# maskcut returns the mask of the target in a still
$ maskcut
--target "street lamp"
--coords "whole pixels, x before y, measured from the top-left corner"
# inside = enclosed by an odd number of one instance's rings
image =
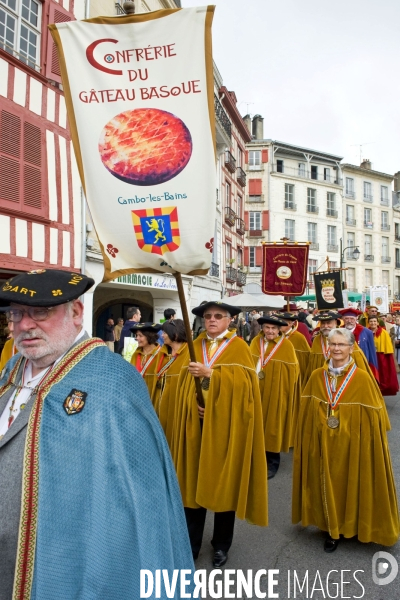
[[[352,249],[353,250],[352,255],[353,260],[358,260],[360,256],[360,251],[358,247],[359,246],[349,246],[343,249],[342,248],[342,239],[340,239],[340,268],[341,286],[344,290],[343,271],[342,271],[344,260],[344,253],[348,250]]]

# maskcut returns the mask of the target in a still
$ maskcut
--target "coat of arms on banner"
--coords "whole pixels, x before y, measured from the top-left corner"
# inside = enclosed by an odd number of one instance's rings
[[[65,400],[63,405],[65,410],[68,415],[76,414],[82,411],[84,407],[87,395],[87,393],[73,388],[68,396]]]
[[[326,280],[321,280],[321,294],[324,301],[330,304],[332,304],[336,302],[335,293],[335,280],[333,279],[324,279]]]
[[[146,252],[163,255],[166,252],[171,252],[179,248],[180,244],[180,238],[177,207],[154,208],[153,209],[132,211],[132,216],[134,229],[139,248]]]

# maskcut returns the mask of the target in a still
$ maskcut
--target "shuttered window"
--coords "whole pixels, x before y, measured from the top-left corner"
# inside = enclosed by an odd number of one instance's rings
[[[46,204],[43,200],[45,189],[43,162],[44,158],[44,132],[40,125],[40,121],[36,124],[24,118],[23,108],[20,115],[7,110],[1,110],[0,115],[0,207],[38,216],[45,216]]]
[[[46,61],[45,70],[45,76],[50,79],[55,81],[61,83],[61,74],[57,49],[51,36],[50,32],[48,32],[47,41]],[[48,24],[57,24],[74,20],[73,14],[67,11],[58,3],[51,1],[48,6]]]

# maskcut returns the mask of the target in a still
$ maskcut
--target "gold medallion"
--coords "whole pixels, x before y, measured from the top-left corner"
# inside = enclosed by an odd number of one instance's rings
[[[258,374],[258,378],[261,380],[265,378],[265,373],[262,371],[261,370]]]
[[[204,377],[201,383],[201,388],[204,390],[209,390],[210,386],[210,378],[208,378]]]
[[[331,415],[327,418],[327,422],[328,426],[329,427],[333,429],[337,428],[339,425],[339,421],[337,417]]]

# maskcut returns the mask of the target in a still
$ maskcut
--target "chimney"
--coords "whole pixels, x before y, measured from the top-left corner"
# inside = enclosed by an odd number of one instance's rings
[[[244,121],[247,128],[250,134],[252,133],[252,127],[251,118],[249,114],[248,114],[243,117],[243,121]]]
[[[394,174],[394,190],[395,192],[399,192],[400,190],[400,171],[399,171]]]
[[[371,170],[372,164],[371,166],[371,161],[368,159],[363,159],[363,161],[361,163],[360,168],[366,169],[367,170]]]
[[[253,117],[252,124],[252,133],[253,137],[257,140],[261,140],[264,139],[263,126],[263,117],[260,115],[256,115]]]

